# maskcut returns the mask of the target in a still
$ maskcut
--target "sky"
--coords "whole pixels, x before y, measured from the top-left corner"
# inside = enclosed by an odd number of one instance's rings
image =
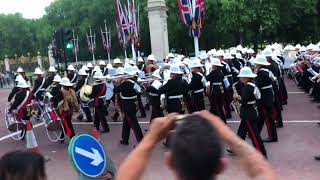
[[[37,19],[42,17],[45,13],[45,7],[49,6],[51,2],[55,1],[53,0],[0,0],[0,14],[13,14],[18,12],[22,14],[24,18],[33,19]]]

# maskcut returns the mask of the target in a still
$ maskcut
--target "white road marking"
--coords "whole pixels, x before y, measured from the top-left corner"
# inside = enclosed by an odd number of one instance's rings
[[[307,93],[303,92],[297,91],[299,92],[288,92],[288,94],[305,94]]]
[[[0,142],[7,139],[12,137],[22,132],[19,132],[21,131],[17,132],[14,133],[10,134],[9,134],[0,138]],[[34,125],[33,128],[36,128],[41,126],[45,123],[41,123]]]
[[[290,124],[295,123],[319,123],[320,121],[320,120],[287,120],[282,122]],[[0,142],[10,138],[15,135],[19,134],[21,132],[17,132],[15,133],[9,134],[0,138]],[[73,122],[73,125],[93,125],[93,122]],[[122,125],[122,122],[108,122],[109,125]],[[34,128],[37,128],[43,125],[45,123],[41,123],[34,125],[33,129]],[[227,121],[227,123],[232,123],[230,124],[236,123],[240,123],[240,121],[238,120],[233,121],[231,120],[232,121]],[[138,123],[141,124],[149,124],[149,122],[147,121],[142,121]]]

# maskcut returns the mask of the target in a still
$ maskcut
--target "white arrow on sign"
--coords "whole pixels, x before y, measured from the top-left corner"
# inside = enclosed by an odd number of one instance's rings
[[[94,166],[98,166],[99,165],[104,161],[101,155],[97,149],[93,148],[91,148],[92,152],[90,152],[81,148],[77,147],[75,147],[75,152],[81,155],[93,160],[90,164]]]

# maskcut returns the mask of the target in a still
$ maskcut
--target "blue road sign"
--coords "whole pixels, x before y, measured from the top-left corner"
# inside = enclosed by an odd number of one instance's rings
[[[85,175],[89,177],[97,177],[102,174],[106,167],[106,157],[105,152],[102,146],[98,140],[92,136],[87,134],[83,134],[76,137],[75,138],[72,142],[71,154],[74,164],[79,171]]]

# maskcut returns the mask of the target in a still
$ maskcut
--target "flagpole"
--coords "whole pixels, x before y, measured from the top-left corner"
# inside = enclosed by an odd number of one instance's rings
[[[108,64],[111,64],[110,55],[109,51],[108,54]]]
[[[73,41],[72,39],[73,45],[74,53],[76,61],[76,65],[78,69],[78,63],[77,52],[78,50],[77,49],[77,45],[78,43],[76,38],[75,40],[74,30],[73,33]]]
[[[198,57],[199,55],[199,38],[198,37],[194,37],[194,43],[195,53],[195,57]]]
[[[136,55],[134,42],[132,41],[131,45],[132,51],[132,56],[134,57],[132,57],[135,62],[136,60]]]

